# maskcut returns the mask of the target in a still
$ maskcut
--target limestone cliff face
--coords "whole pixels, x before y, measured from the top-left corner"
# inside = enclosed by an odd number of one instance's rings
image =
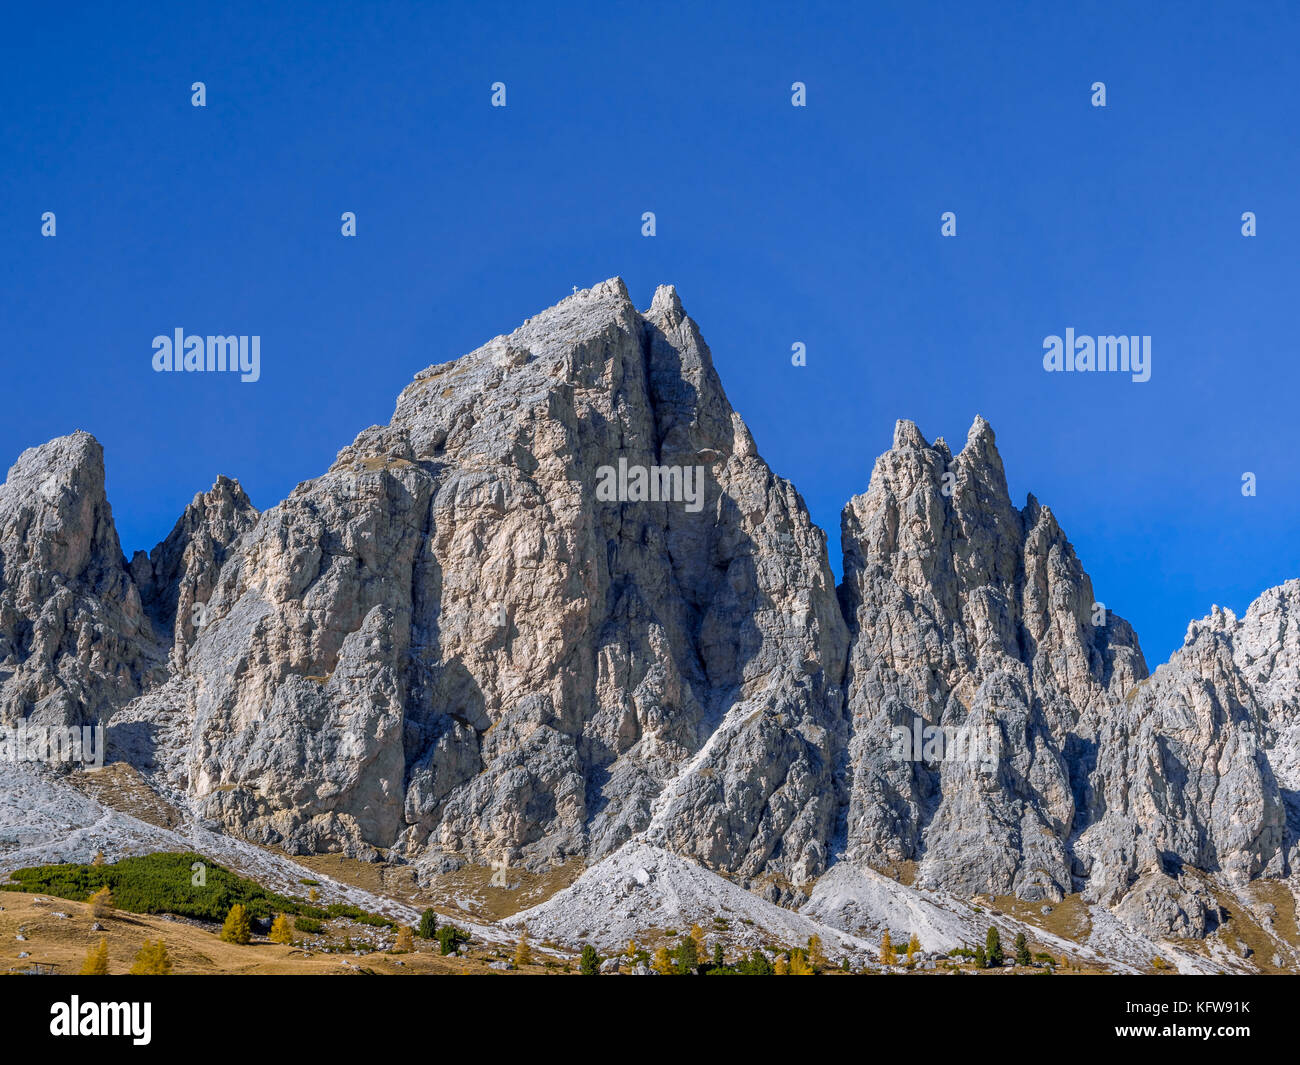
[[[364,430],[325,473],[261,514],[227,477],[192,501],[164,543],[126,563],[114,532],[98,443],[82,432],[23,453],[0,491],[0,714],[5,722],[109,723],[110,752],[134,762],[161,791],[232,834],[297,853],[334,851],[443,869],[464,861],[542,866],[572,857],[599,859],[633,838],[696,860],[780,902],[798,901],[835,860],[894,871],[912,862],[921,887],[1055,900],[1076,890],[1158,935],[1205,935],[1222,917],[1204,877],[1289,876],[1300,828],[1300,581],[1266,592],[1240,620],[1223,611],[1192,627],[1185,647],[1150,677],[1132,628],[1102,603],[1048,508],[1012,505],[991,428],[978,418],[959,454],[901,421],[866,490],[844,508],[844,582],[835,589],[823,537],[793,486],[772,473],[722,390],[705,343],[670,286],[639,312],[617,278],[575,295],[467,355],[421,372],[399,398],[391,423]]]
[[[847,844],[852,858],[875,866],[917,860],[921,885],[1057,900],[1072,890],[1070,840],[1078,818],[1084,816],[1095,725],[1147,671],[1136,638],[1128,624],[1096,602],[1089,579],[1051,513],[1031,498],[1021,511],[1012,506],[991,427],[977,417],[964,447],[955,457],[941,439],[930,446],[910,422],[899,422],[893,448],[877,461],[868,492],[850,501],[843,514],[845,565],[841,596],[854,635],[847,682],[853,780],[847,823]],[[895,728],[918,734],[943,726],[968,738],[965,748],[896,751]]]
[[[130,564],[131,573],[140,589],[143,602],[160,630],[172,632],[171,662],[178,670],[185,666],[187,648],[207,619],[205,607],[226,558],[236,540],[255,525],[258,515],[239,483],[221,475],[210,491],[196,495],[167,538],[148,555],[138,551]]]
[[[1241,619],[1221,609],[1190,626],[1183,648],[1126,698],[1099,730],[1092,819],[1075,846],[1086,881],[1085,897],[1108,905],[1122,901],[1150,927],[1168,934],[1202,935],[1219,921],[1218,907],[1198,886],[1192,870],[1218,872],[1237,884],[1261,875],[1289,876],[1296,858],[1297,684],[1300,581],[1292,581],[1261,596]]]
[[[151,629],[142,609],[139,592],[124,565],[110,507],[105,496],[102,448],[91,435],[79,432],[22,453],[0,488],[0,724],[11,725],[23,720],[41,726],[84,725],[100,720],[139,693],[158,656]]]
[[[639,314],[618,280],[574,297],[460,360],[424,371],[402,395],[391,425],[366,430],[323,475],[262,516],[232,550],[205,603],[209,622],[176,656],[186,664],[194,724],[187,760],[193,797],[234,831],[293,850],[390,851],[426,860],[537,861],[606,853],[637,833],[746,879],[772,873],[800,883],[824,870],[839,797],[833,772],[846,739],[839,686],[848,643],[821,534],[792,486],[771,473],[721,389],[707,348],[671,288],[660,288],[649,311]],[[693,498],[618,501],[597,497],[602,468],[626,466],[681,470],[700,491]]]
[[[914,860],[919,885],[962,894],[981,892],[1057,900],[1072,892],[1120,910],[1131,923],[1154,935],[1201,936],[1222,918],[1199,873],[1211,873],[1239,882],[1261,875],[1290,875],[1297,838],[1296,812],[1300,581],[1266,592],[1240,621],[1224,610],[1190,627],[1185,647],[1150,677],[1132,627],[1095,599],[1091,583],[1051,512],[1032,497],[1019,511],[1010,502],[991,427],[977,417],[964,448],[955,457],[941,440],[928,445],[911,423],[899,422],[893,448],[878,460],[868,492],[850,501],[842,516],[845,563],[841,597],[853,637],[846,681],[852,786],[845,823],[849,860],[882,869]],[[964,750],[898,745],[899,731],[944,728],[972,739]]]

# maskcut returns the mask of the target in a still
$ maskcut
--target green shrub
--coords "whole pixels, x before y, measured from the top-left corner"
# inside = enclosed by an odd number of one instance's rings
[[[755,948],[749,958],[742,961],[736,967],[737,972],[742,975],[773,975],[773,967],[765,954]]]
[[[376,927],[397,928],[396,922],[391,919],[364,911],[353,905],[337,903],[328,906],[326,912],[330,918],[347,918],[359,923]]]

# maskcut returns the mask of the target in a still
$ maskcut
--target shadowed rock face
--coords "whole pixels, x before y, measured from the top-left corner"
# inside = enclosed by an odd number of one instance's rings
[[[1221,612],[1191,628],[1186,647],[1150,678],[1131,627],[1100,605],[1073,549],[1045,506],[1012,506],[991,428],[978,418],[959,455],[901,421],[866,490],[843,511],[844,582],[835,590],[823,538],[792,485],[772,474],[725,396],[703,339],[668,286],[640,313],[617,278],[575,295],[462,358],[422,371],[400,397],[391,424],[366,429],[321,476],[260,515],[230,479],[195,497],[165,542],[125,563],[113,528],[98,443],[82,432],[23,454],[0,491],[0,711],[6,721],[110,722],[110,747],[148,772],[155,785],[240,837],[290,850],[402,858],[436,870],[463,861],[540,865],[574,856],[597,859],[635,837],[725,872],[779,902],[796,901],[837,856],[863,867],[915,863],[919,884],[955,893],[988,892],[1054,899],[1077,889],[1159,935],[1204,935],[1221,917],[1194,869],[1238,879],[1289,873],[1300,816],[1300,582],[1267,592],[1241,620]],[[668,473],[655,496],[611,498],[600,487],[619,467]]]

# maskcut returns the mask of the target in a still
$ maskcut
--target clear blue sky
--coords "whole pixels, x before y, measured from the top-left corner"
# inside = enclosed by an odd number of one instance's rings
[[[388,421],[396,395],[418,369],[468,351],[581,286],[620,274],[642,307],[658,282],[673,282],[710,343],[723,381],[773,468],[796,483],[838,555],[839,508],[862,489],[899,416],[959,444],[976,412],[993,423],[1017,502],[1030,490],[1056,512],[1107,605],[1134,621],[1153,666],[1180,643],[1188,621],[1218,603],[1242,610],[1263,589],[1298,574],[1297,350],[1298,9],[1293,5],[1005,4],[490,4],[267,5],[113,5],[85,11],[10,11],[0,55],[0,305],[4,362],[0,462],[6,468],[22,449],[82,427],[106,446],[109,494],[127,553],[164,537],[188,500],[222,473],[237,477],[262,509],[323,470],[362,427]],[[260,383],[153,373],[151,338],[179,328],[262,336]],[[1152,335],[1153,380],[1043,373],[1042,339],[1069,326],[1081,333]],[[342,211],[358,213],[358,237],[339,236]],[[940,214],[957,212],[958,237],[940,238]],[[490,108],[490,84],[506,82],[508,107]],[[807,109],[789,105],[793,81],[807,83]],[[57,212],[57,237],[41,238],[40,215]],[[807,344],[808,367],[790,367],[792,342]],[[639,235],[644,210],[657,212],[658,236]],[[190,106],[193,81],[207,83],[208,107]],[[1091,83],[1106,82],[1107,108],[1090,106]],[[1245,210],[1257,212],[1259,236],[1239,234]],[[1258,475],[1258,497],[1242,498],[1242,472]]]

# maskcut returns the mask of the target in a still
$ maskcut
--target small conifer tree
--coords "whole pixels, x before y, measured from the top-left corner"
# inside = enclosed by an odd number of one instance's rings
[[[820,937],[814,934],[808,939],[807,954],[809,963],[816,973],[828,967],[829,963],[824,951]]]
[[[514,958],[514,962],[515,966],[521,968],[525,966],[531,965],[533,961],[532,954],[526,931],[521,933],[517,943]]]
[[[1015,954],[1015,961],[1017,966],[1029,966],[1032,962],[1026,936],[1023,932],[1019,932],[1016,937],[1014,942]]]
[[[892,939],[889,931],[885,930],[882,936],[880,951],[880,963],[886,965],[895,965],[897,962],[897,957],[892,943]]]
[[[289,921],[284,914],[279,914],[274,920],[268,937],[273,943],[290,945],[293,941],[293,932]]]
[[[222,941],[234,944],[245,945],[251,941],[251,923],[248,913],[242,904],[236,903],[231,908],[225,920],[219,937]]]
[[[699,964],[699,956],[697,951],[696,942],[692,936],[682,938],[674,953],[675,972],[680,975],[686,975],[695,973]]]
[[[437,937],[437,916],[434,910],[430,909],[425,910],[421,916],[418,928],[418,934],[421,939],[431,940]]]
[[[470,937],[459,929],[451,925],[442,925],[437,932],[437,938],[439,942],[441,955],[447,956],[457,952],[461,943],[468,941]]]
[[[580,975],[600,975],[600,959],[594,947],[590,944],[585,944],[580,955],[579,969]]]
[[[1004,960],[1003,952],[1000,940],[1000,935],[996,926],[990,926],[986,936],[985,950],[988,967],[995,968],[1002,967]]]
[[[93,916],[97,919],[106,919],[112,917],[115,911],[115,902],[110,888],[105,885],[96,892],[88,900]]]
[[[89,951],[80,970],[80,975],[109,975],[108,960],[108,951],[106,939],[102,937],[98,945]]]
[[[145,940],[129,971],[130,975],[170,975],[172,971],[172,964],[164,942],[161,938],[155,942]]]
[[[696,957],[701,961],[708,956],[707,944],[704,931],[700,925],[697,923],[691,927],[689,934],[694,943],[695,947]]]

